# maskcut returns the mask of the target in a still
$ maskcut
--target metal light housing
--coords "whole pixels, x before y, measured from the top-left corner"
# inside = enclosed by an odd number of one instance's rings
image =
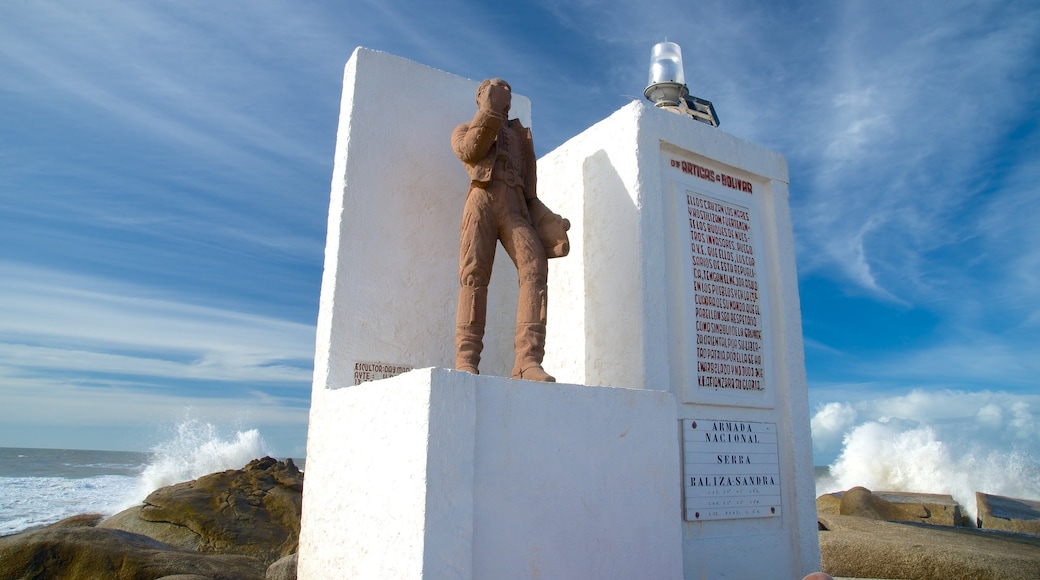
[[[687,116],[715,127],[719,127],[719,120],[711,102],[691,95],[686,85],[680,45],[666,41],[654,45],[651,55],[648,86],[644,89],[644,96],[658,107],[671,112]]]
[[[678,106],[688,94],[688,90],[685,84],[685,80],[680,46],[673,42],[664,41],[654,45],[651,56],[648,85],[644,91],[644,96],[651,101],[658,107],[669,106]]]

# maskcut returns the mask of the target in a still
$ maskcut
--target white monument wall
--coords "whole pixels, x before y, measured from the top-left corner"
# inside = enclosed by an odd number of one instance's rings
[[[325,260],[317,330],[314,389],[336,389],[395,374],[404,368],[453,367],[455,315],[458,295],[459,226],[470,178],[450,147],[450,133],[460,122],[468,122],[476,111],[475,94],[478,83],[387,54],[358,47],[346,65],[333,174]],[[516,272],[504,250],[499,249],[490,285],[486,345],[481,369],[489,374],[509,376],[513,363],[513,343],[517,293]],[[511,115],[530,127],[530,100],[514,94]]]
[[[615,385],[673,392],[683,427],[684,508],[675,514],[684,530],[685,576],[693,578],[798,577],[819,568],[814,479],[792,229],[789,215],[787,166],[782,156],[695,120],[634,101],[539,160],[540,197],[572,222],[570,257],[550,262],[549,287],[554,315],[548,331],[546,365],[561,381],[593,385]]]
[[[679,439],[674,395],[661,391],[536,383],[499,378],[512,368],[512,343],[517,291],[515,269],[500,249],[492,278],[487,341],[481,376],[434,368],[453,364],[459,225],[469,177],[450,149],[450,130],[474,115],[476,83],[382,53],[358,48],[346,66],[329,215],[329,225],[317,331],[298,569],[299,579],[343,578],[636,577],[677,578],[682,575]],[[513,114],[530,124],[530,104],[514,95]]]

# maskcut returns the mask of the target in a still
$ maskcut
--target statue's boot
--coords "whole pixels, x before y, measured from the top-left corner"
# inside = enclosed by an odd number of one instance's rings
[[[456,325],[456,354],[455,369],[477,375],[483,344],[483,339],[486,321],[487,287],[462,286],[460,289]]]
[[[555,378],[548,374],[541,366],[544,356],[546,329],[546,314],[547,294],[545,285],[521,285],[518,306],[515,341],[515,364],[511,374],[511,378],[547,382],[555,382]]]

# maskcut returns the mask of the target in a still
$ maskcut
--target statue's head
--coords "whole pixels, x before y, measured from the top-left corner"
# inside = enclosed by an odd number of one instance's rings
[[[498,78],[493,78],[482,81],[478,87],[476,95],[476,100],[479,105],[482,101],[482,96],[489,91],[494,91],[498,93],[500,98],[505,100],[505,113],[508,113],[511,102],[511,86],[505,80]]]

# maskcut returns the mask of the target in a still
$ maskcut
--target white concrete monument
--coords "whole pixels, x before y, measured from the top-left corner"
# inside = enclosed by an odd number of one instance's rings
[[[819,568],[815,489],[792,228],[789,215],[787,166],[781,156],[686,116],[634,101],[539,160],[539,182],[545,203],[572,220],[570,257],[550,262],[549,283],[554,309],[547,340],[546,366],[563,382],[591,385],[617,385],[672,392],[676,397],[682,435],[683,507],[680,513],[686,578],[800,577]]]
[[[819,568],[809,424],[785,164],[780,156],[685,117],[634,102],[539,160],[539,197],[572,222],[570,257],[551,260],[546,368],[558,376],[557,384],[510,380],[517,273],[501,250],[493,273],[484,358],[479,376],[445,369],[452,365],[459,226],[468,177],[448,144],[452,128],[472,117],[477,83],[382,53],[358,48],[346,66],[318,325],[299,556],[299,579],[356,578],[703,578],[800,577]],[[512,114],[530,126],[530,101],[514,94]]]
[[[516,301],[516,271],[501,250],[493,273],[484,359],[479,376],[444,369],[453,363],[459,228],[469,177],[450,149],[451,130],[473,116],[477,83],[382,53],[358,48],[346,66],[329,216],[328,237],[317,334],[298,569],[299,579],[354,578],[543,578],[624,577],[680,578],[682,573],[680,460],[676,407],[672,393],[642,389],[510,381]],[[512,114],[530,126],[530,100],[514,94]]]

